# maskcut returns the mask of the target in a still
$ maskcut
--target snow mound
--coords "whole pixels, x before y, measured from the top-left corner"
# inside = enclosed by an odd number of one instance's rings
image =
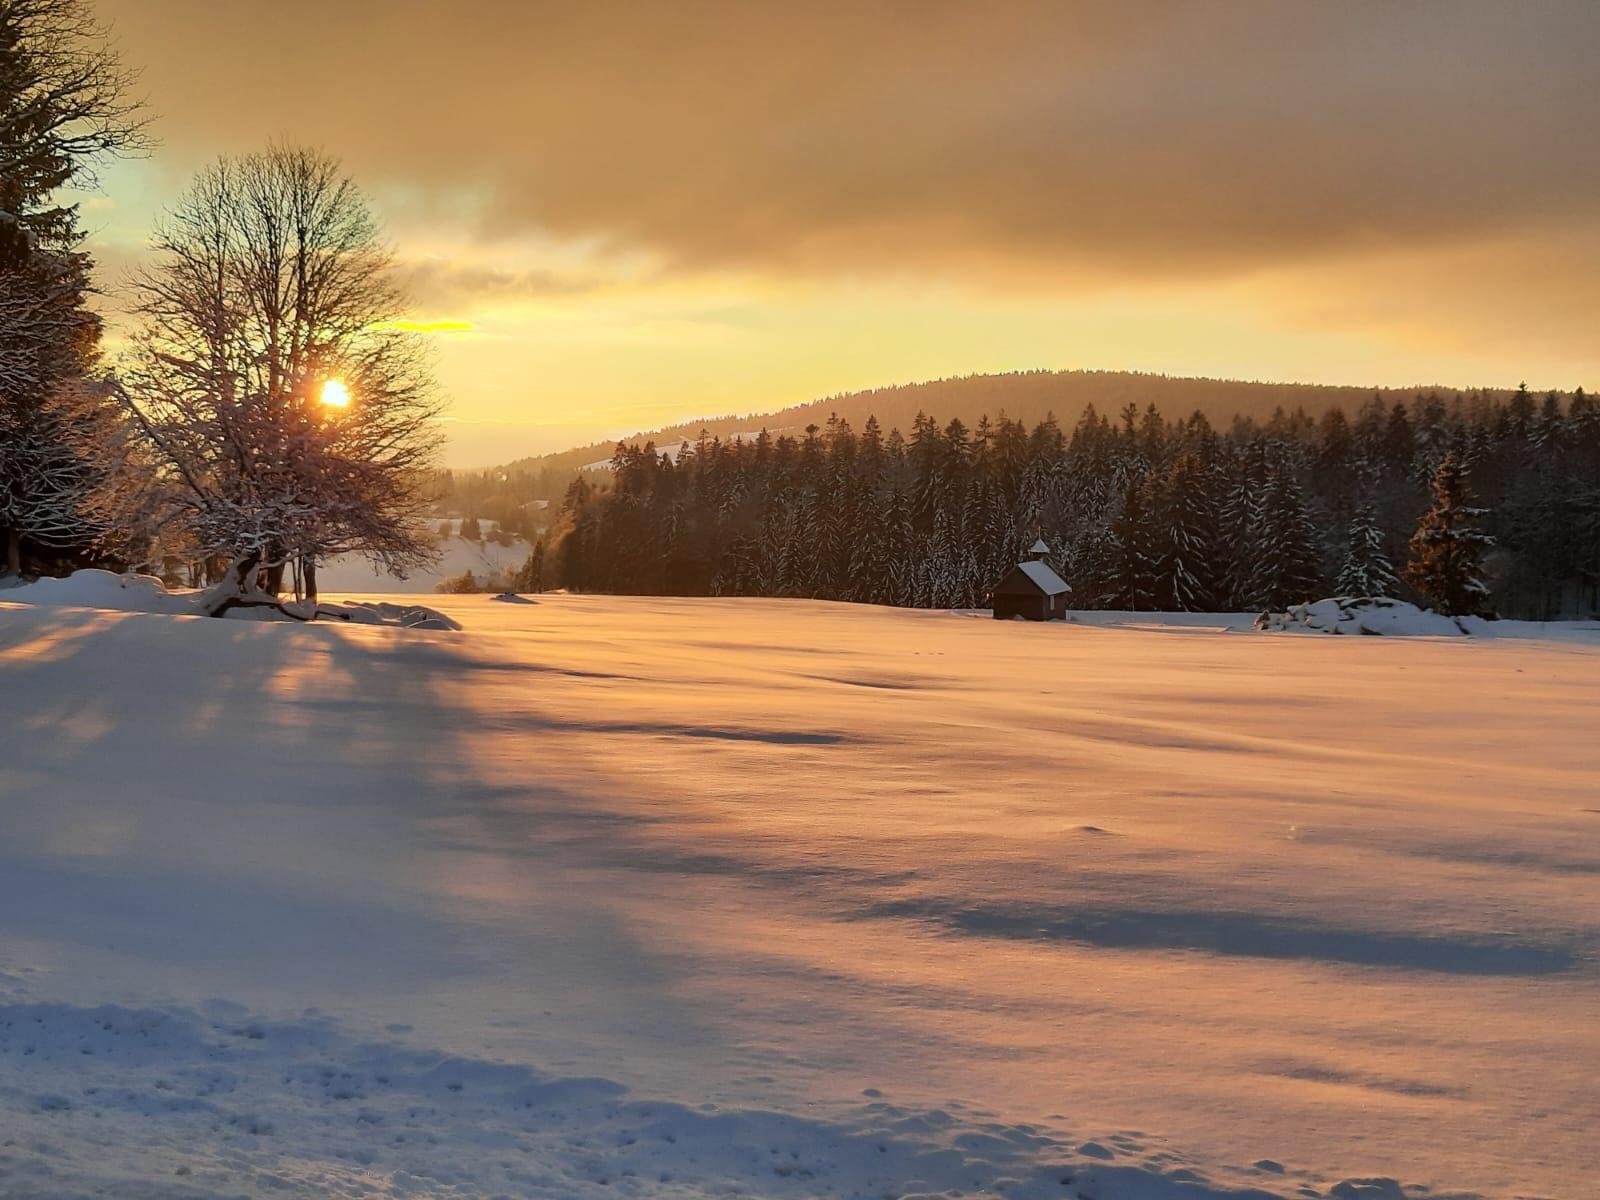
[[[435,609],[420,605],[397,604],[386,602],[351,601],[343,604],[321,603],[318,609],[318,617],[332,617],[362,624],[387,625],[423,630],[461,630],[462,624]]]
[[[509,592],[504,592],[491,596],[492,600],[505,603],[522,604],[534,604],[538,602],[515,593]]]
[[[84,569],[63,578],[46,577],[7,589],[4,594],[8,602],[152,613],[191,614],[195,609],[189,595],[170,592],[157,577],[133,574],[120,575],[106,570]]]
[[[156,577],[129,573],[124,575],[97,569],[83,569],[63,578],[44,577],[32,582],[6,588],[3,594],[5,602],[48,606],[71,607],[127,612],[195,616],[200,614],[199,591],[171,591]],[[435,609],[423,606],[380,602],[352,602],[340,604],[322,602],[316,607],[316,619],[335,619],[361,624],[393,626],[424,630],[460,630],[461,624]],[[233,608],[223,614],[225,619],[264,621],[304,621],[312,616],[306,605],[285,601],[286,611],[260,606]]]
[[[1336,597],[1291,607],[1284,613],[1263,613],[1255,620],[1255,628],[1265,632],[1286,632],[1427,637],[1465,637],[1469,631],[1460,620],[1420,608],[1407,602],[1381,597]]]

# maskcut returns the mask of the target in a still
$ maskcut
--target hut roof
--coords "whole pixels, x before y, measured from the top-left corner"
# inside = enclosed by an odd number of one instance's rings
[[[1047,564],[1036,561],[1027,561],[1017,564],[1015,569],[1002,583],[1001,588],[1018,574],[1025,578],[1031,586],[1044,595],[1053,596],[1068,592],[1068,586]]]
[[[1040,536],[1029,549],[1028,553],[1035,555],[1042,555],[1050,553],[1050,548]]]

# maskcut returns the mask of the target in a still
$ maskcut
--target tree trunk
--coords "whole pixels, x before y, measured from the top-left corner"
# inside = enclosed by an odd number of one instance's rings
[[[257,576],[260,562],[260,554],[253,554],[240,560],[228,570],[223,579],[202,596],[200,603],[201,611],[205,616],[220,617],[232,608],[270,608],[294,620],[304,622],[314,620],[319,615],[314,599],[309,606],[287,604],[278,596],[261,589]],[[312,574],[311,587],[315,586]],[[329,616],[341,616],[337,612]]]
[[[9,527],[6,532],[5,574],[10,575],[21,576],[21,539],[20,530],[15,527]]]
[[[218,617],[230,608],[237,606],[245,595],[255,592],[255,576],[259,563],[259,555],[252,554],[239,559],[226,573],[221,581],[211,588],[201,601],[203,615]]]
[[[302,573],[305,596],[312,611],[316,609],[318,598],[318,590],[316,572],[316,562],[314,556],[308,555],[302,559]]]

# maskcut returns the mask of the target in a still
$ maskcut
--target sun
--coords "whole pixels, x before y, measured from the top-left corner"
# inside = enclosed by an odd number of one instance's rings
[[[349,390],[345,383],[338,379],[329,379],[323,384],[320,396],[320,402],[325,406],[342,409],[349,405],[351,398]]]

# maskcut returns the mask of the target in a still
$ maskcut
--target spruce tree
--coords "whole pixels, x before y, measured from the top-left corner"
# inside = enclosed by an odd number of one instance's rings
[[[1197,455],[1190,453],[1179,459],[1161,490],[1160,500],[1163,529],[1163,542],[1156,587],[1158,603],[1175,611],[1207,611],[1213,605],[1218,588],[1215,573],[1216,514],[1207,475]]]
[[[516,592],[525,592],[538,593],[544,591],[544,563],[545,545],[542,538],[533,545],[528,557],[514,575],[512,582],[512,590]]]
[[[1254,606],[1251,582],[1263,525],[1262,517],[1267,471],[1264,447],[1259,440],[1248,445],[1233,467],[1219,510],[1217,547],[1218,551],[1219,591],[1218,602],[1228,609],[1246,609]]]
[[[886,523],[882,513],[871,511],[870,500],[862,503],[863,517],[856,534],[850,541],[849,550],[847,591],[843,598],[860,603],[893,603],[888,581],[891,566]]]
[[[1247,594],[1252,607],[1275,611],[1315,599],[1323,586],[1316,544],[1316,530],[1292,467],[1280,461],[1272,469],[1261,517],[1261,531],[1254,547]]]
[[[1072,571],[1066,577],[1071,587],[1073,602],[1076,607],[1091,609],[1111,607],[1116,569],[1120,550],[1108,526],[1095,526],[1082,532],[1066,557],[1071,561]]]
[[[1481,578],[1481,558],[1483,551],[1494,544],[1494,539],[1476,526],[1489,510],[1471,505],[1465,468],[1457,455],[1452,452],[1441,462],[1432,479],[1433,505],[1422,518],[1410,545],[1411,556],[1406,577],[1429,604],[1445,615],[1488,614],[1488,591]]]
[[[1142,481],[1130,481],[1124,490],[1122,509],[1109,528],[1113,544],[1114,566],[1110,586],[1110,607],[1127,611],[1150,611],[1155,609],[1159,552],[1155,542],[1150,490]]]
[[[21,570],[23,539],[37,546],[81,548],[102,531],[87,513],[102,472],[94,458],[113,431],[105,421],[112,416],[83,384],[97,353],[100,324],[88,307],[90,259],[80,250],[81,233],[76,206],[59,202],[63,188],[93,186],[95,161],[146,147],[136,106],[126,99],[133,79],[117,62],[86,0],[8,0],[0,5],[0,534],[5,544],[0,573]]]
[[[884,557],[883,561],[884,589],[888,603],[904,606],[914,604],[915,574],[914,556],[916,543],[909,499],[900,487],[892,487],[886,499],[884,518]]]
[[[1349,524],[1347,548],[1335,587],[1340,596],[1355,597],[1395,597],[1399,590],[1399,581],[1384,549],[1384,534],[1378,523],[1371,503],[1364,503],[1357,508]]]

